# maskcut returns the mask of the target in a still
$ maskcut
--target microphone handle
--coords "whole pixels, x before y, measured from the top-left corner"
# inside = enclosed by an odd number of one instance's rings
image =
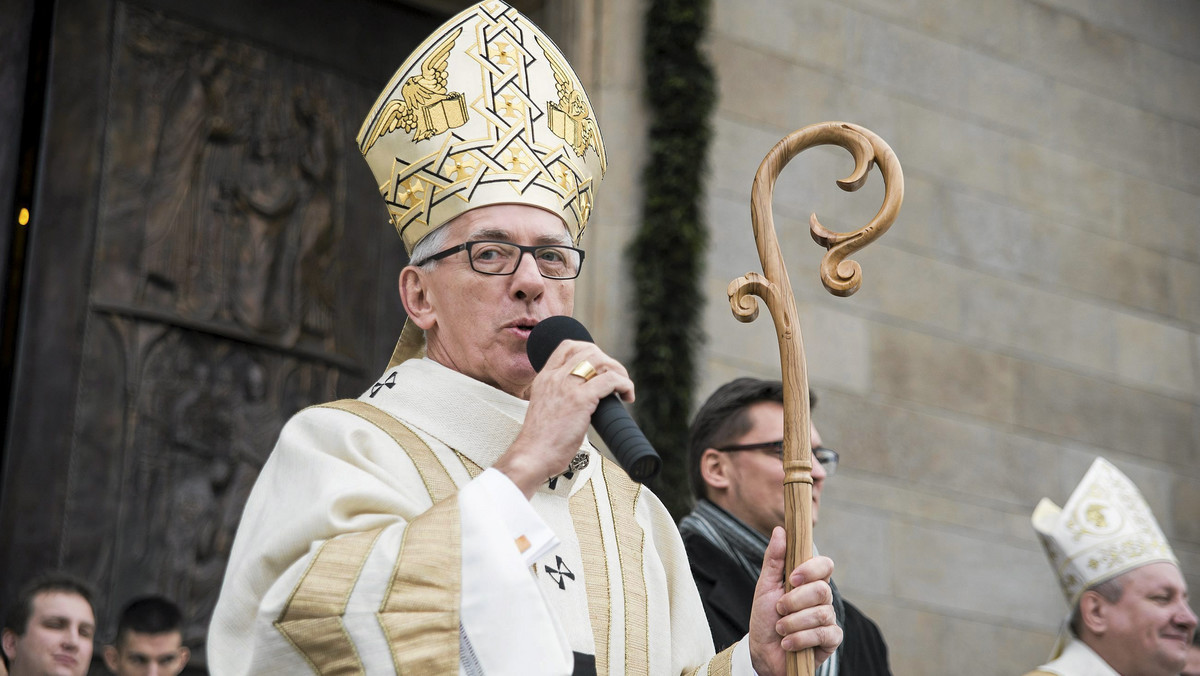
[[[642,483],[656,476],[660,469],[662,462],[660,457],[615,394],[611,394],[600,400],[592,416],[592,424],[618,462],[626,471],[633,480]]]

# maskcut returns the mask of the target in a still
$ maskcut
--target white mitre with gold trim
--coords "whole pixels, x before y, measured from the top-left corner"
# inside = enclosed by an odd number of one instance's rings
[[[489,0],[470,7],[443,25],[405,60],[375,102],[356,139],[376,179],[394,225],[409,253],[424,236],[469,209],[493,204],[516,203],[541,207],[561,216],[576,243],[584,232],[606,164],[604,147],[589,99],[575,73],[555,44],[524,16],[500,0]]]
[[[1062,509],[1044,497],[1032,514],[1032,522],[1055,570],[1070,607],[1074,608],[1083,592],[1092,586],[1144,565],[1164,561],[1180,565],[1153,514],[1136,486],[1121,472],[1104,458],[1097,457]]]

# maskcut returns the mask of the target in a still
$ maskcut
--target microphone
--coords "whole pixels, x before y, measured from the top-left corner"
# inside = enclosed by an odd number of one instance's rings
[[[592,425],[622,467],[633,480],[642,483],[656,476],[661,467],[661,459],[627,411],[615,393],[601,399],[592,415]],[[553,316],[539,322],[531,331],[527,343],[527,354],[535,371],[541,371],[549,357],[563,340],[594,342],[588,331],[580,322],[569,316]]]

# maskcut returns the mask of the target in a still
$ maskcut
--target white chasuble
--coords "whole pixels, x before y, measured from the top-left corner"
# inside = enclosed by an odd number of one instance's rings
[[[1058,658],[1040,667],[1029,674],[1038,675],[1046,674],[1054,676],[1121,676],[1108,663],[1083,642],[1073,636]]]
[[[245,508],[209,633],[208,660],[212,674],[475,674],[571,674],[575,652],[594,656],[598,674],[751,673],[745,641],[714,657],[706,620],[678,532],[661,502],[585,441],[572,470],[543,484],[530,501],[500,472],[487,471],[519,433],[528,403],[432,362],[412,359],[392,368],[360,398],[306,409],[290,419],[257,481]]]

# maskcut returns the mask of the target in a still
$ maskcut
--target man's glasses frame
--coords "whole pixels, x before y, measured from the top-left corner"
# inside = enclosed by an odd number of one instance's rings
[[[783,459],[783,439],[779,441],[729,446],[714,449],[723,452],[760,451]],[[825,469],[827,476],[832,476],[836,471],[840,455],[839,457],[838,451],[822,446],[811,449],[813,456]]]
[[[568,280],[577,278],[581,271],[586,251],[567,245],[523,245],[501,240],[471,240],[442,250],[413,265],[418,265],[443,259],[462,251],[466,251],[471,268],[477,273],[496,276],[514,275],[526,253],[531,255],[540,274],[547,279]],[[471,250],[477,245],[500,245],[517,249],[519,253],[511,269],[506,271],[492,271],[479,269]],[[573,255],[578,255],[578,262],[572,275],[559,275],[547,274],[539,262],[539,256],[549,251],[558,252],[566,261]]]

